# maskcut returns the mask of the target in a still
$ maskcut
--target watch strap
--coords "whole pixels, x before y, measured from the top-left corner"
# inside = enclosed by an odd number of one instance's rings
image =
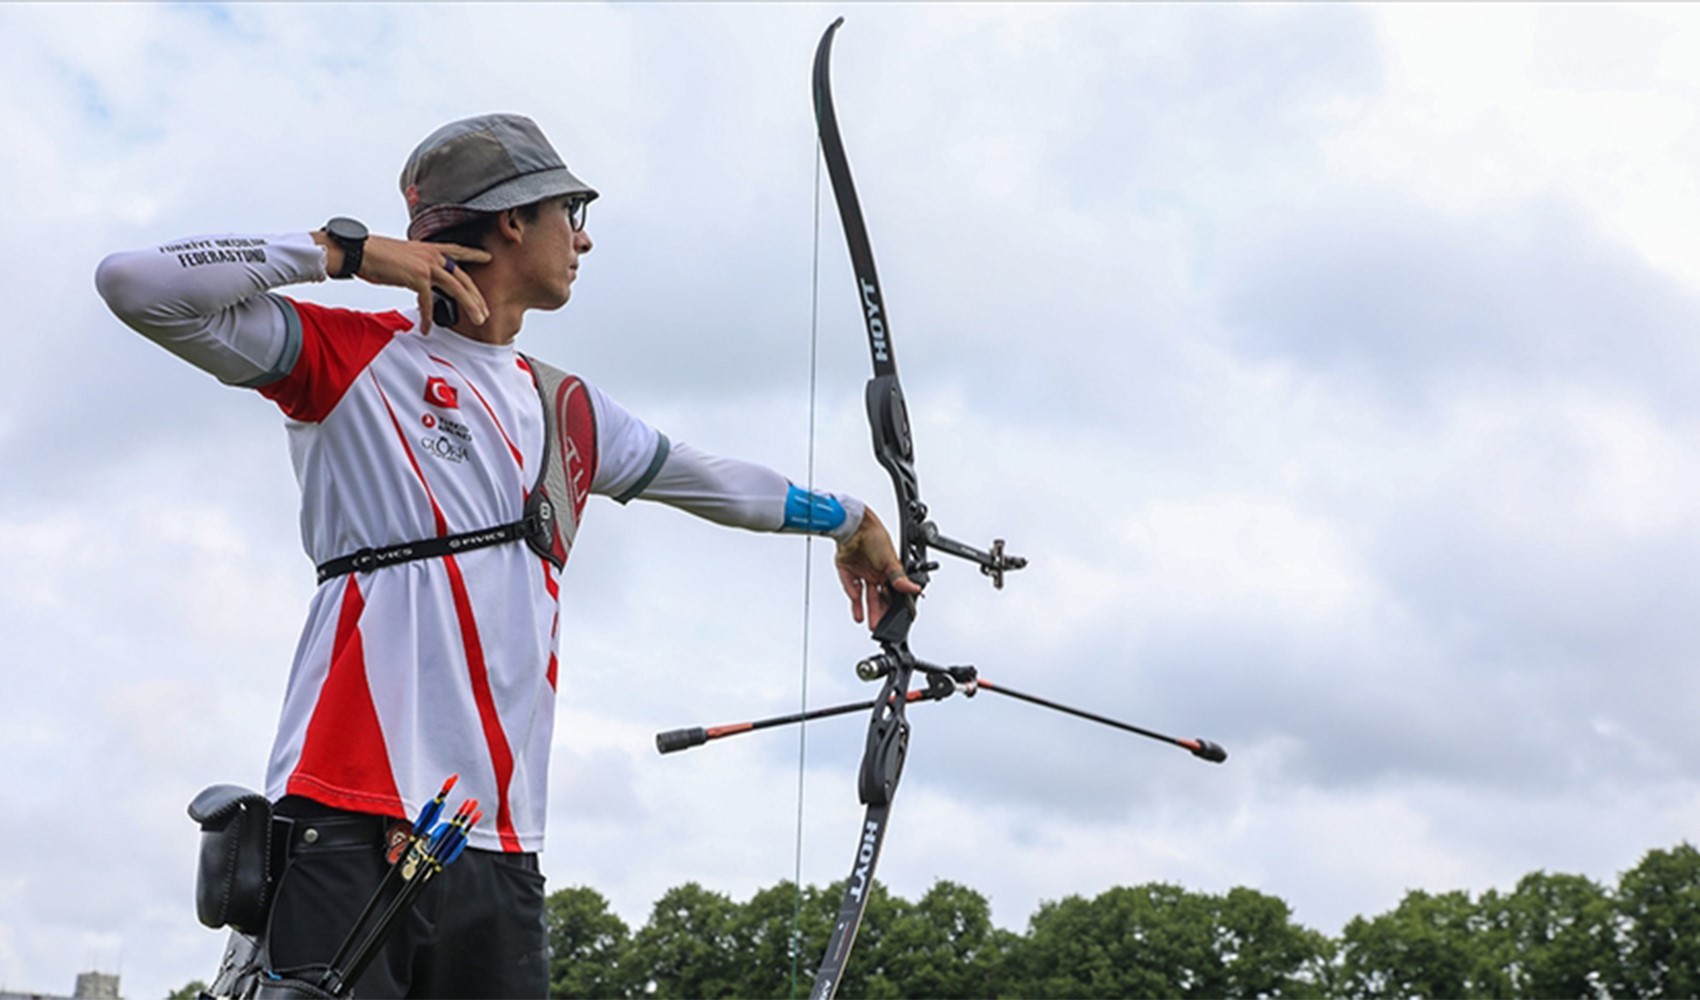
[[[358,275],[362,264],[367,233],[364,225],[355,220],[338,217],[331,220],[325,225],[325,231],[330,238],[343,252],[342,266],[335,272],[328,276],[334,279],[347,279]],[[338,232],[339,228],[353,229],[360,233],[357,237]]]
[[[342,279],[351,278],[357,275],[363,262],[364,240],[360,241],[338,241],[339,245],[343,251],[343,265],[338,273],[331,275],[332,278]]]

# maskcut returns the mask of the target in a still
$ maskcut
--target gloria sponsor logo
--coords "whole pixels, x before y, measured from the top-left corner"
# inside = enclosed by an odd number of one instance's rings
[[[449,462],[462,463],[467,459],[472,441],[470,430],[464,425],[449,418],[426,412],[420,416],[421,425],[429,432],[418,438],[419,447],[425,453]]]
[[[426,453],[440,459],[458,464],[464,462],[468,457],[468,446],[444,434],[433,435],[426,434],[419,439],[419,446]]]

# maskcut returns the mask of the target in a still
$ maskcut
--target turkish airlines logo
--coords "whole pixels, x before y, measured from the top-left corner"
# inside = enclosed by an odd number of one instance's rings
[[[449,409],[458,409],[458,391],[441,377],[429,377],[426,383],[424,391],[424,401],[434,406]]]

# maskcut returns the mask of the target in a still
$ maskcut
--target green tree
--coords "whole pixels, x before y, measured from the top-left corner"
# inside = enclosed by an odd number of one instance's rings
[[[823,890],[810,886],[799,896],[795,883],[788,880],[757,892],[747,903],[737,908],[731,933],[741,955],[739,980],[736,989],[739,996],[754,998],[783,998],[806,995],[813,980],[815,966],[826,945],[838,900],[827,899]]]
[[[880,1000],[908,997],[1491,997],[1700,996],[1700,851],[1685,843],[1671,850],[1654,850],[1621,877],[1615,893],[1582,876],[1531,872],[1508,894],[1489,889],[1474,903],[1468,893],[1413,890],[1390,912],[1349,921],[1337,942],[1295,923],[1286,902],[1242,886],[1218,897],[1160,883],[1112,888],[1089,900],[1076,896],[1042,904],[1021,936],[993,927],[987,899],[968,887],[940,880],[916,904],[900,899],[874,881],[854,952],[839,985],[842,995]],[[792,997],[808,992],[845,889],[842,881],[821,889],[780,882],[741,904],[689,882],[657,901],[647,924],[633,936],[596,891],[584,887],[558,891],[547,900],[554,997]],[[192,983],[172,995],[191,998],[202,984]]]
[[[741,967],[748,959],[739,953],[734,935],[737,906],[724,894],[708,891],[694,881],[670,890],[654,906],[648,923],[633,936],[630,957],[633,969],[642,970],[636,989],[658,1000],[731,997],[740,995]]]
[[[1322,996],[1330,993],[1330,968],[1335,946],[1324,934],[1293,923],[1291,908],[1281,899],[1244,887],[1236,887],[1215,901],[1215,949],[1222,962],[1223,995],[1234,997],[1269,997]]]
[[[1369,919],[1355,917],[1342,929],[1338,988],[1347,995],[1366,997],[1468,997],[1509,995],[1510,984],[1485,942],[1486,924],[1467,893],[1456,891],[1433,895],[1421,890],[1411,890],[1394,910]]]
[[[1290,908],[1280,899],[1241,887],[1221,896],[1192,892],[1170,885],[1152,883],[1135,888],[1113,887],[1089,902],[1077,896],[1042,905],[1030,920],[1027,936],[1005,942],[1006,957],[996,981],[999,993],[1040,997],[1266,997],[1322,995],[1328,991],[1332,944],[1324,935],[1292,923]]]
[[[1031,918],[1027,935],[1012,947],[1006,988],[1019,995],[1054,997],[1115,997],[1224,996],[1228,987],[1223,963],[1214,946],[1216,935],[1210,898],[1172,885],[1153,883],[1133,888],[1116,886],[1089,901],[1077,896],[1043,904]]]
[[[207,987],[206,983],[198,979],[191,981],[168,995],[167,1000],[195,1000]]]
[[[605,897],[589,887],[568,887],[552,893],[546,901],[545,917],[551,952],[550,965],[550,997],[555,998],[613,998],[631,996],[634,985],[629,956],[631,945],[629,928],[618,916],[610,911]]]
[[[996,995],[998,975],[1013,935],[997,929],[991,924],[989,903],[979,893],[953,882],[939,881],[914,905],[895,898],[877,914],[880,923],[871,952],[866,979],[866,996],[888,997],[970,998]]]
[[[1492,982],[1505,985],[1501,995],[1531,998],[1604,996],[1620,978],[1614,905],[1605,888],[1582,876],[1536,871],[1521,878],[1513,892],[1504,896],[1490,889],[1476,904],[1483,924],[1482,949],[1484,963],[1493,967],[1502,977]]]
[[[868,901],[849,961],[840,980],[839,991],[842,995],[870,1000],[892,1000],[905,996],[900,986],[888,972],[895,957],[888,941],[892,928],[901,922],[912,904],[890,894],[884,884],[875,879],[868,890]],[[841,880],[828,887],[824,897],[830,920],[835,920],[846,883]],[[825,950],[827,939],[822,938],[818,948],[811,948],[805,955],[809,962],[811,982],[814,967]]]
[[[1700,850],[1685,842],[1670,850],[1651,850],[1636,867],[1622,874],[1615,894],[1622,938],[1622,966],[1615,993],[1640,996],[1700,996],[1700,887]]]

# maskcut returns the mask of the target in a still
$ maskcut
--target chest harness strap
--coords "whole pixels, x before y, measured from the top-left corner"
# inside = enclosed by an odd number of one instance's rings
[[[317,567],[318,583],[353,572],[365,572],[386,566],[452,554],[520,540],[527,540],[539,530],[539,524],[528,517],[501,526],[381,547],[368,547],[347,555],[328,560]]]
[[[544,410],[544,458],[519,520],[489,528],[379,547],[370,547],[318,564],[317,576],[319,584],[338,576],[524,540],[539,556],[561,569],[575,534],[584,493],[595,473],[595,419],[580,379],[522,354],[532,372]],[[585,489],[576,493],[568,479],[575,472],[584,479]],[[585,456],[578,448],[575,438],[586,440],[592,455]],[[569,456],[575,461],[575,470],[566,468]],[[632,492],[639,492],[656,470]]]

